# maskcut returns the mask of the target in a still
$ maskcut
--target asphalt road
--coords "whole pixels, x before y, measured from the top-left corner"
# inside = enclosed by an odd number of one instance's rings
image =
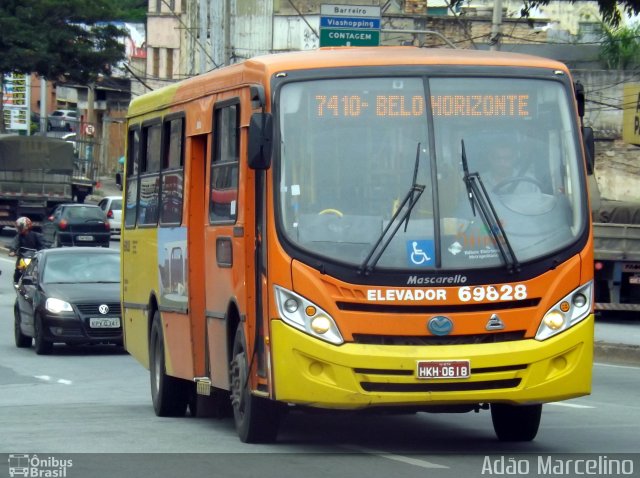
[[[266,478],[284,476],[370,478],[434,477],[439,478],[478,477],[499,473],[499,464],[514,461],[534,475],[537,460],[558,459],[564,463],[573,458],[631,460],[636,474],[640,466],[636,448],[640,438],[640,407],[634,398],[640,376],[640,367],[597,362],[594,366],[593,395],[545,406],[539,436],[533,443],[500,443],[494,436],[489,413],[392,415],[388,414],[321,412],[308,414],[293,412],[286,417],[277,443],[269,445],[250,445],[239,442],[231,419],[159,418],[154,415],[149,392],[149,372],[120,348],[111,346],[91,347],[56,346],[52,356],[37,356],[32,349],[16,349],[12,335],[14,294],[10,283],[11,259],[0,256],[0,427],[0,477],[9,476],[9,463],[20,462],[18,455],[41,460],[71,460],[65,475],[39,475],[90,478],[134,476],[144,478],[212,476],[226,478],[259,476]],[[573,469],[555,476],[577,476]],[[52,471],[48,465],[39,465],[39,470]]]

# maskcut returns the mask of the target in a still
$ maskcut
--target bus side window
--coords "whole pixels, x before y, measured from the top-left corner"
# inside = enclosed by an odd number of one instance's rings
[[[162,171],[160,220],[161,224],[180,224],[182,217],[183,195],[184,139],[184,118],[181,117],[170,120],[165,120],[164,126],[163,147],[164,149]]]
[[[159,212],[159,198],[160,182],[159,173],[161,161],[161,133],[162,131],[160,122],[156,122],[148,126],[144,126],[142,132],[142,141],[143,149],[141,159],[139,200],[138,205],[138,225],[153,225],[157,224]]]
[[[239,141],[240,137],[239,120],[239,104],[233,104],[215,110],[214,117],[214,146],[211,161],[211,180],[209,216],[211,222],[232,222],[236,220],[237,212],[239,161]]]
[[[128,135],[128,145],[126,169],[125,173],[127,179],[126,183],[124,217],[125,227],[132,227],[136,225],[137,209],[138,173],[140,153],[140,131],[139,127],[134,127],[129,130]]]

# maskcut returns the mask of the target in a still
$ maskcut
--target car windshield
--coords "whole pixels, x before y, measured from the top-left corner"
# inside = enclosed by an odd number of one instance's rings
[[[89,220],[104,220],[104,211],[96,206],[76,206],[65,209],[63,216],[64,217],[69,220],[75,220],[81,222]]]
[[[42,281],[45,283],[116,283],[120,281],[120,260],[118,254],[90,253],[79,252],[71,254],[58,254],[47,257],[43,271],[43,276]]]
[[[122,200],[120,199],[116,199],[111,202],[111,206],[110,209],[113,210],[122,210]]]
[[[480,175],[517,261],[523,262],[546,256],[574,242],[585,226],[586,216],[581,206],[584,192],[580,178],[579,146],[569,88],[554,79],[459,77],[444,78],[396,77],[306,81],[284,84],[280,91],[278,173],[279,224],[289,243],[317,257],[360,266],[374,249],[383,250],[376,267],[399,269],[465,269],[503,266],[506,260],[496,244],[496,237],[469,201],[462,164],[463,143],[470,172]],[[394,215],[415,201],[408,214]]]

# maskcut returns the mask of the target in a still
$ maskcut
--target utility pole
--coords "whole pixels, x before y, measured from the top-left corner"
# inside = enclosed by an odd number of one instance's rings
[[[490,41],[490,50],[495,51],[500,50],[501,36],[502,10],[502,0],[494,0],[494,5],[492,23],[492,27]]]
[[[48,117],[47,108],[47,82],[45,76],[40,76],[40,125],[39,129],[41,133],[46,134],[47,130]]]
[[[212,44],[212,54],[214,65],[214,67],[227,65],[227,45],[226,38],[228,27],[225,18],[225,12],[227,9],[226,1],[215,0],[211,0],[210,7],[211,20],[210,31],[210,36]]]
[[[199,22],[200,26],[199,31],[200,46],[199,69],[199,74],[204,74],[207,70],[206,56],[207,38],[207,32],[208,10],[208,4],[207,0],[199,0]]]
[[[93,128],[94,133],[96,124],[95,119],[94,103],[95,99],[95,83],[92,82],[88,84],[87,99],[87,113],[86,124],[80,126],[85,130],[76,132],[76,138],[81,137],[79,138],[87,139],[88,135],[86,134],[89,128]],[[94,169],[94,146],[93,141],[82,141],[86,146],[86,170],[89,171]],[[95,173],[93,177],[95,178]]]

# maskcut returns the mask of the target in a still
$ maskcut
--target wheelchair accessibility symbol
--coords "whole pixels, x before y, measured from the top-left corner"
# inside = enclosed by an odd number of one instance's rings
[[[407,241],[407,257],[409,266],[416,267],[422,267],[434,265],[434,240],[413,240],[411,241]]]

